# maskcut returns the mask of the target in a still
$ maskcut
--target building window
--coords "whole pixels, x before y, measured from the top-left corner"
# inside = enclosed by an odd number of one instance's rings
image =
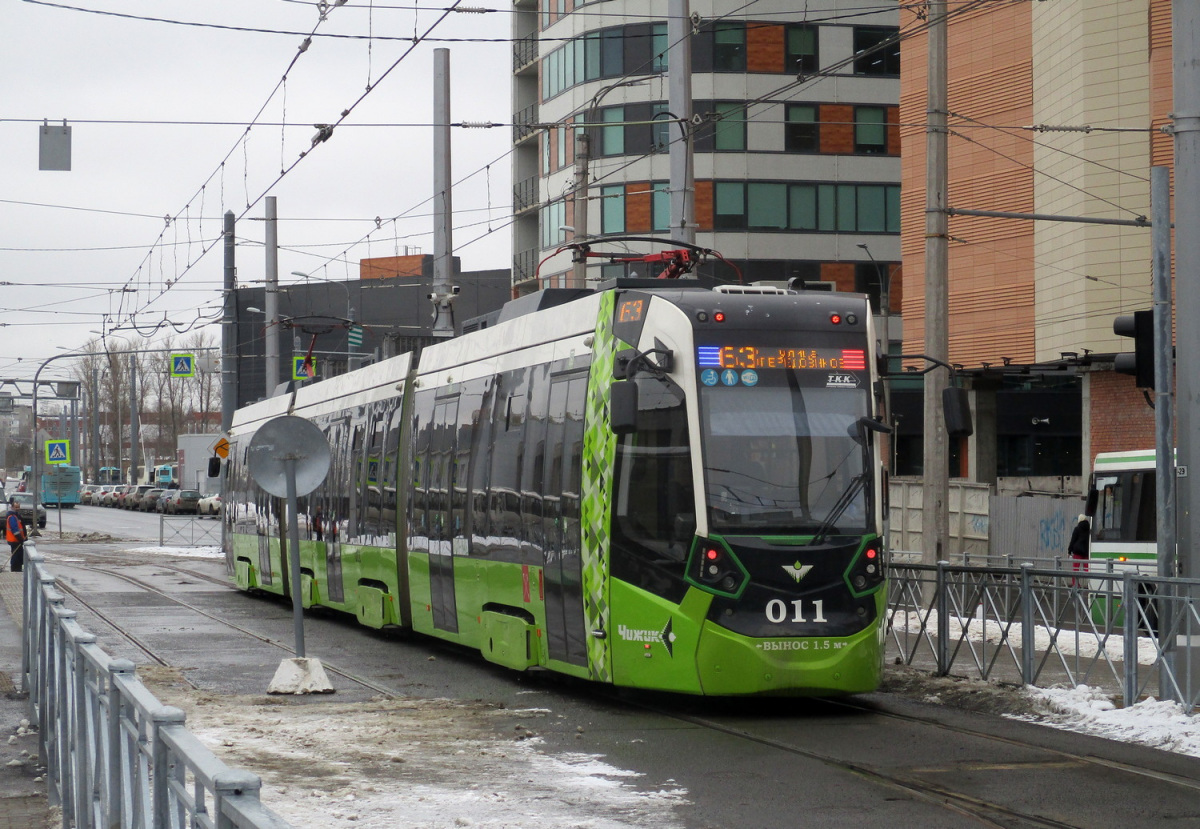
[[[859,153],[880,154],[887,154],[887,136],[886,111],[884,107],[867,106],[855,108],[855,151]]]
[[[793,24],[788,26],[787,33],[785,70],[789,73],[816,72],[819,67],[817,27],[808,25]]]
[[[817,107],[809,105],[788,105],[786,108],[785,149],[790,152],[817,152],[819,148],[819,130],[817,122]]]
[[[652,182],[651,222],[653,232],[667,231],[670,229],[670,199],[669,186],[667,182]]]
[[[724,22],[716,24],[713,31],[713,71],[744,72],[746,68],[746,40],[744,24]]]
[[[600,188],[601,200],[601,233],[606,234],[625,233],[625,189],[623,185],[608,185]]]
[[[668,151],[673,126],[667,104],[657,103],[652,106],[652,119],[654,123],[652,127],[652,139],[654,152],[664,152]]]
[[[601,77],[619,77],[624,74],[624,41],[622,28],[615,28],[602,31],[601,36],[601,63],[599,68]]]
[[[667,23],[653,23],[652,28],[651,42],[652,46],[652,58],[651,71],[655,73],[665,73],[668,68],[668,56],[667,52],[669,44],[667,38]]]
[[[782,230],[824,232],[899,233],[899,204],[900,189],[898,185],[759,182],[719,182],[714,182],[714,228],[728,230]]]
[[[714,187],[714,228],[719,229],[745,229],[745,184],[741,182],[715,182]]]
[[[541,245],[543,249],[557,247],[565,238],[563,228],[566,222],[565,202],[559,201],[544,207],[541,211],[540,221],[541,225]]]
[[[716,117],[714,124],[714,149],[718,151],[746,151],[746,134],[745,105],[731,102],[716,102],[714,106]]]
[[[854,51],[855,55],[854,72],[861,75],[900,75],[900,46],[897,27],[859,27],[854,29]]]
[[[601,127],[599,134],[599,147],[595,149],[597,156],[606,156],[623,155],[625,151],[625,140],[624,131],[625,111],[623,106],[602,108],[599,113],[601,122],[610,125]]]
[[[567,152],[567,129],[563,127],[558,127],[555,131],[557,135],[557,163],[558,169],[568,165]]]
[[[788,187],[785,183],[763,182],[749,182],[747,186],[747,204],[746,225],[748,229],[760,229],[780,230],[788,228]]]

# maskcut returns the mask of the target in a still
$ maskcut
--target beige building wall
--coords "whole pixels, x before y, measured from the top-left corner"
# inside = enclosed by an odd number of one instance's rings
[[[965,3],[950,2],[951,20],[948,33],[950,135],[948,203],[952,208],[1026,213],[1034,210],[1033,149],[1028,134],[1012,127],[1032,122],[1031,4],[990,5],[966,13],[958,11]],[[949,276],[950,361],[968,366],[1000,362],[1006,358],[1018,364],[1034,360],[1034,272],[1033,229],[1028,221],[955,216],[950,219]],[[924,38],[915,37],[905,42],[902,65],[901,121],[903,132],[902,252],[905,271],[905,353],[924,351],[924,254],[926,55]]]
[[[1149,187],[1151,109],[1149,29],[1149,0],[1060,0],[1032,4],[1033,124],[1078,129],[1035,133],[1034,197],[1037,213],[1126,220],[1150,214]],[[1062,352],[1111,352],[1125,350],[1129,343],[1111,333],[1114,315],[1151,306],[1150,233],[1148,229],[1092,224],[1040,222],[1034,225],[1036,358],[1041,361],[1057,360]]]

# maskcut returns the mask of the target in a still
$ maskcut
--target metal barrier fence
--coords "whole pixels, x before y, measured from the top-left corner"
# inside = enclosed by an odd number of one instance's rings
[[[89,829],[287,829],[291,825],[260,803],[261,780],[254,774],[229,768],[184,728],[184,712],[161,704],[138,679],[132,661],[111,659],[75,620],[76,612],[67,608],[33,542],[26,542],[22,666],[23,686],[29,693],[32,718],[37,722],[51,803],[62,807],[64,828]]]
[[[1045,687],[1086,685],[1098,687],[1130,704],[1146,696],[1179,701],[1190,714],[1200,702],[1200,663],[1200,580],[1156,577],[1131,571],[1092,572],[1021,565],[1013,568],[894,562],[890,568],[888,623],[890,646],[903,664],[921,666],[944,676],[953,670],[977,678]]]
[[[172,545],[187,546],[198,546],[202,545],[221,546],[221,522],[219,518],[214,521],[204,522],[197,516],[170,516],[160,513],[159,540],[160,546]]]

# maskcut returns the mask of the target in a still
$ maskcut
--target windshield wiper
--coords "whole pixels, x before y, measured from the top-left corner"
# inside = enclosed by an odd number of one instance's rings
[[[836,522],[865,487],[868,472],[864,472],[854,477],[829,512],[827,516],[818,529],[816,535],[809,541],[809,546],[822,543],[831,531],[836,529]]]

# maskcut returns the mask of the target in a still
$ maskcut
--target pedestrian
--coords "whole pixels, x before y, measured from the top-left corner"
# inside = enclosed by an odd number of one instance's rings
[[[312,519],[312,528],[317,541],[323,541],[323,514],[321,506],[317,506]]]
[[[6,525],[6,539],[10,546],[11,554],[9,564],[12,572],[21,572],[23,568],[24,551],[23,546],[26,539],[26,528],[20,516],[16,500],[14,499],[10,502]]]

